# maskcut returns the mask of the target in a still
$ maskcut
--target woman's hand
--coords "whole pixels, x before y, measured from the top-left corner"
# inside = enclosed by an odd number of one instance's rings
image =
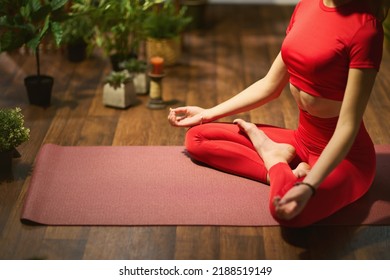
[[[188,106],[184,107],[179,107],[174,109],[170,109],[170,114],[169,112],[168,119],[169,123],[173,126],[182,127],[189,127],[201,124],[206,121],[205,120],[203,114],[205,110],[205,109],[199,107],[193,106]]]
[[[277,217],[284,220],[290,220],[297,216],[297,215],[301,213],[304,208],[313,194],[309,187],[302,184],[294,187],[289,190],[283,197],[284,198],[276,197],[274,198],[273,203],[275,207]]]

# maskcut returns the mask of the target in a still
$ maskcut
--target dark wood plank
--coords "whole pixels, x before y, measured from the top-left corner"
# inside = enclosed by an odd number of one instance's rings
[[[202,227],[198,226],[194,227],[182,226],[177,227],[175,245],[175,259],[185,260],[198,259],[203,259],[207,260],[212,259],[219,259],[220,237],[220,227],[209,227],[211,226]]]

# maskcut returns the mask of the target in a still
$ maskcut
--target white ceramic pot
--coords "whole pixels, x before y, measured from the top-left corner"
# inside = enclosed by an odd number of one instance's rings
[[[128,83],[124,84],[117,88],[116,89],[108,84],[105,84],[103,90],[103,104],[107,106],[118,108],[126,108],[132,105],[136,104],[137,100],[136,96],[136,92],[133,81]]]
[[[146,73],[140,72],[142,73],[134,73],[133,80],[136,93],[136,94],[141,95],[143,95],[148,94],[149,90],[149,82],[148,77]]]

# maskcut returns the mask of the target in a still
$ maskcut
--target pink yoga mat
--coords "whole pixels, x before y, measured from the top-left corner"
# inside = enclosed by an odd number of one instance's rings
[[[219,225],[242,226],[265,226],[278,225],[268,213],[268,185],[225,173],[193,163],[186,154],[184,147],[178,146],[85,147],[63,147],[46,143],[42,148],[37,157],[33,173],[22,213],[22,220],[51,225]],[[372,188],[365,197],[325,220],[321,224],[351,225],[356,224],[390,224],[390,194],[389,187],[390,146],[378,146],[378,175]]]

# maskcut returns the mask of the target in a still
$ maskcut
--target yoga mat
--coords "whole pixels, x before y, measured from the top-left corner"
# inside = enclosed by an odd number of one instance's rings
[[[46,144],[41,149],[37,157],[21,216],[22,221],[51,225],[215,225],[238,226],[267,226],[278,225],[269,214],[268,205],[269,186],[257,182],[222,172],[193,163],[186,154],[184,147],[178,146],[132,146],[68,147]],[[363,224],[390,224],[390,194],[389,190],[390,174],[390,146],[378,146],[378,175],[372,188],[366,196],[320,223],[323,224],[354,225]]]

